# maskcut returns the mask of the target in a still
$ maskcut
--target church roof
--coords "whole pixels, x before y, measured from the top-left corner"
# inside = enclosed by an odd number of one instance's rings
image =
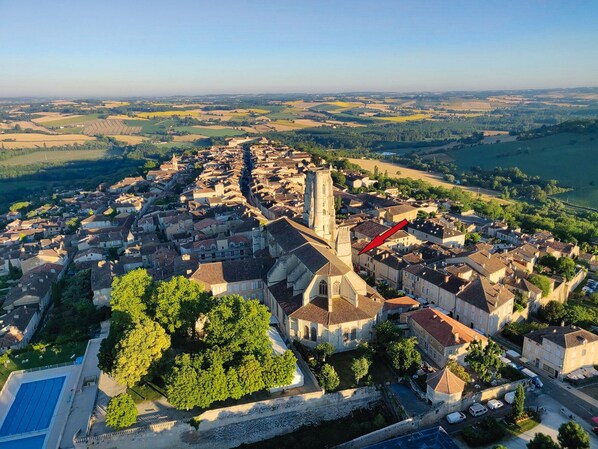
[[[306,243],[313,243],[329,247],[328,243],[309,228],[293,221],[286,217],[282,217],[266,225],[267,231],[276,241],[285,252],[290,252]]]
[[[346,299],[339,297],[332,298],[332,306],[330,311],[328,308],[328,298],[319,296],[314,299],[291,314],[290,317],[307,321],[315,322],[326,325],[331,325],[362,320],[368,320],[374,318],[384,304],[366,296],[359,295],[358,300],[358,307],[356,307]]]

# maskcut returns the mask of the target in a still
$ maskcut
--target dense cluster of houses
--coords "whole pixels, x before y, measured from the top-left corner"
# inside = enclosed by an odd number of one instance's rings
[[[203,149],[169,161],[142,177],[129,177],[110,186],[102,185],[95,191],[62,193],[58,202],[30,219],[17,213],[7,213],[8,226],[0,235],[0,275],[19,269],[23,276],[10,285],[0,306],[0,350],[20,347],[28,342],[50,304],[52,285],[64,276],[70,263],[79,269],[90,269],[94,305],[109,306],[112,277],[143,267],[158,281],[180,275],[196,281],[217,296],[234,293],[263,301],[270,309],[273,321],[288,340],[298,339],[308,346],[329,341],[337,351],[348,350],[373,336],[373,326],[382,319],[391,318],[418,338],[420,348],[433,364],[443,367],[449,357],[460,359],[471,341],[484,342],[511,321],[523,319],[550,300],[564,301],[585,275],[581,268],[571,280],[551,275],[552,290],[547,296],[528,279],[541,256],[584,258],[576,245],[557,241],[548,231],[530,235],[474,214],[449,214],[451,203],[445,200],[423,201],[400,197],[398,192],[360,193],[333,184],[330,169],[316,166],[308,153],[272,145],[264,139],[244,146],[230,145]],[[561,376],[597,360],[596,337],[586,331],[565,328],[528,336],[523,347],[524,355],[551,374]],[[559,365],[545,347],[558,347],[561,342],[567,349],[587,344],[587,352]],[[410,224],[393,234],[381,246],[360,255],[367,243],[404,219]],[[344,172],[347,184],[354,189],[371,185],[373,181],[358,172]],[[435,376],[433,388],[460,386],[448,371]],[[395,298],[384,299],[366,280],[403,293]],[[474,231],[482,237],[477,243],[466,243],[466,235]],[[514,307],[517,299],[526,298],[524,309]],[[73,219],[81,224],[74,231]]]

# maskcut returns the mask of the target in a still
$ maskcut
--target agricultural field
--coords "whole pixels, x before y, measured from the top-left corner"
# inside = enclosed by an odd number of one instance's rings
[[[474,187],[461,186],[457,186],[444,180],[439,175],[409,168],[394,163],[386,162],[374,159],[357,159],[349,158],[348,160],[366,170],[373,172],[376,165],[381,173],[388,172],[389,177],[406,178],[410,178],[416,180],[422,180],[427,182],[434,186],[438,186],[450,189],[457,187],[470,192],[476,195],[480,194],[484,199],[495,199],[502,203],[506,201],[499,198],[499,193],[491,190]]]
[[[183,131],[202,136],[213,137],[232,137],[241,136],[246,134],[246,132],[242,130],[236,130],[231,128],[215,126],[206,127],[198,126],[185,126],[181,127],[176,127],[176,131]]]
[[[563,133],[550,136],[527,140],[516,141],[486,145],[479,145],[459,150],[452,150],[447,153],[455,162],[459,168],[466,170],[477,165],[485,169],[491,169],[497,166],[506,167],[517,167],[526,173],[538,176],[543,179],[556,179],[563,185],[575,189],[575,191],[561,194],[560,198],[576,204],[598,208],[598,173],[596,169],[598,165],[598,134],[584,134]]]
[[[94,149],[80,150],[72,149],[74,150],[46,151],[36,151],[30,154],[20,155],[2,161],[2,164],[6,166],[14,166],[27,165],[41,163],[62,163],[83,160],[96,160],[104,158],[107,153],[107,149]]]
[[[105,120],[99,119],[85,123],[83,133],[90,136],[97,135],[129,135],[138,134],[142,131],[142,126],[127,126],[123,120]]]
[[[61,114],[55,115],[48,115],[52,113],[48,113],[40,117],[32,120],[34,122],[42,125],[47,128],[52,128],[64,126],[81,125],[87,122],[94,120],[98,118],[98,114],[78,115],[65,115]]]
[[[13,133],[8,133],[4,134],[0,134],[0,148],[7,149],[32,148],[41,148],[62,146],[67,145],[82,144],[96,139],[88,136],[73,134],[50,135],[34,133],[27,134]]]
[[[128,145],[135,145],[147,140],[147,138],[142,136],[132,135],[107,135],[107,137],[110,137],[115,139]]]
[[[402,116],[384,117],[374,117],[377,119],[382,121],[386,121],[396,123],[411,121],[431,119],[431,114],[418,113],[417,114],[407,115]]]

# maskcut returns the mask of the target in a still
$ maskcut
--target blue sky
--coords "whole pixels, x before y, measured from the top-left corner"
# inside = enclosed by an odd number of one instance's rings
[[[135,0],[67,1],[0,0],[0,96],[48,95],[53,96],[99,96],[186,95],[216,93],[340,92],[355,91],[434,91],[598,86],[598,1],[523,1],[463,1],[289,0],[139,1]]]

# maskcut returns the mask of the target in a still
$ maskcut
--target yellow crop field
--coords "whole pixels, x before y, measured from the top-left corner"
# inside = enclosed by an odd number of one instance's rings
[[[95,138],[87,136],[74,134],[51,135],[37,134],[23,134],[10,133],[6,134],[0,134],[0,148],[8,149],[29,148],[56,147],[66,145],[81,144],[86,142],[95,140]]]
[[[200,110],[171,110],[167,111],[145,112],[136,114],[136,117],[144,118],[163,117],[182,116],[201,117],[204,113]]]
[[[174,136],[174,141],[177,142],[192,142],[199,139],[206,138],[208,137],[206,136],[205,136],[197,134],[190,134],[188,135]]]
[[[328,104],[340,107],[341,108],[352,108],[361,107],[365,105],[363,103],[355,102],[333,101],[335,102],[326,102],[323,104]]]
[[[140,120],[147,120],[146,118],[136,117],[131,117],[127,115],[121,115],[123,114],[119,115],[111,115],[106,118],[109,120],[133,120],[131,119]]]
[[[376,119],[384,121],[397,122],[397,123],[410,121],[430,119],[432,115],[428,114],[425,114],[422,113],[418,114],[414,114],[407,116],[382,117],[376,117]]]

